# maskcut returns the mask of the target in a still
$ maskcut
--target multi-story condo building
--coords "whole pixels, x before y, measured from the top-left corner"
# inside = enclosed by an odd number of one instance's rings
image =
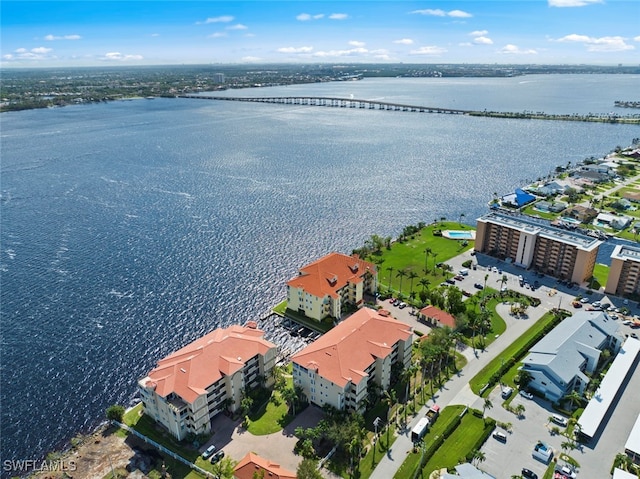
[[[589,377],[595,371],[602,351],[609,348],[616,355],[622,343],[622,338],[618,333],[618,324],[605,313],[582,311],[564,320],[548,334],[530,349],[529,354],[525,357],[521,370],[530,374],[529,387],[538,391],[551,401],[557,401],[574,390],[582,393],[589,382]]]
[[[611,255],[611,265],[608,278],[605,289],[605,293],[625,297],[637,297],[640,293],[640,248],[626,245],[617,245],[614,249]]]
[[[582,284],[592,277],[599,246],[601,241],[579,233],[550,226],[549,224],[526,216],[501,212],[491,212],[477,220],[477,227],[475,243],[475,250],[479,252],[510,261],[519,266],[541,272],[548,275]]]
[[[287,282],[287,304],[289,309],[296,311],[308,317],[319,321],[326,317],[340,318],[344,304],[351,304],[360,307],[364,304],[364,293],[376,294],[377,286],[377,270],[375,264],[362,260],[357,255],[349,256],[344,254],[333,252],[305,266],[299,271],[299,275]]]
[[[216,330],[162,359],[150,373],[138,382],[139,392],[145,413],[162,425],[180,441],[190,434],[206,434],[210,432],[210,420],[226,408],[233,412],[239,408],[245,388],[253,388],[263,383],[268,386],[273,379],[271,372],[276,363],[277,347],[263,338],[264,332],[252,326],[246,327],[235,325],[228,328]]]
[[[309,401],[319,406],[328,404],[339,410],[360,412],[364,410],[369,387],[375,386],[384,390],[388,389],[391,383],[392,369],[396,363],[402,370],[410,365],[413,334],[410,326],[388,316],[366,307],[355,313],[292,357],[294,384],[300,386]]]

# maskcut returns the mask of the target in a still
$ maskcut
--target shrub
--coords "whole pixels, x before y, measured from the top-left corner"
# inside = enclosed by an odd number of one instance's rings
[[[110,406],[106,409],[106,416],[108,420],[114,421],[121,422],[124,415],[125,411],[124,407],[120,405],[115,404]]]

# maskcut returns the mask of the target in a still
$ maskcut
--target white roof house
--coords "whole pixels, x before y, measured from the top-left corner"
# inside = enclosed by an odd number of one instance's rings
[[[636,463],[640,458],[640,416],[638,416],[635,423],[633,428],[625,444],[625,451]]]
[[[596,226],[608,226],[614,229],[621,230],[627,227],[631,222],[631,218],[624,216],[618,216],[606,213],[600,213],[592,223]]]
[[[603,312],[581,311],[564,320],[548,334],[531,348],[523,363],[522,369],[531,375],[530,387],[539,391],[549,400],[557,401],[573,390],[583,391],[590,380],[584,372],[590,373],[595,370],[602,350],[609,346],[615,353],[619,349],[622,338],[618,334],[618,325]]]

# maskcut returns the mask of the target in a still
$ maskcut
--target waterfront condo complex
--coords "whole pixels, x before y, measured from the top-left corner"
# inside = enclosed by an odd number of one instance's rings
[[[583,234],[553,227],[545,223],[523,215],[500,212],[491,212],[477,220],[475,250],[510,262],[523,268],[530,269],[561,279],[583,284],[592,277],[598,251],[601,241]]]
[[[605,293],[625,297],[636,297],[640,292],[640,282],[638,281],[640,272],[640,248],[624,245],[617,245],[614,249],[611,255],[611,265],[609,274],[605,289]]]
[[[318,339],[300,351],[292,357],[294,383],[301,388],[310,402],[319,406],[330,405],[339,410],[363,413],[369,388],[374,386],[384,390],[389,388],[395,367],[401,370],[410,366],[413,334],[410,326],[391,317],[383,311],[376,311],[365,307],[356,312]]]
[[[287,300],[288,308],[308,317],[319,321],[326,317],[340,318],[345,304],[350,304],[360,307],[364,304],[364,293],[374,294],[377,289],[377,270],[375,264],[362,260],[356,255],[351,256],[333,252],[301,268],[298,276],[287,282]]]
[[[162,359],[149,374],[138,382],[140,394],[145,413],[162,425],[180,441],[190,434],[209,434],[212,418],[224,410],[236,411],[240,406],[243,391],[273,380],[271,372],[276,363],[277,347],[265,339],[263,331],[257,329],[253,323],[246,327],[236,325],[215,330]]]

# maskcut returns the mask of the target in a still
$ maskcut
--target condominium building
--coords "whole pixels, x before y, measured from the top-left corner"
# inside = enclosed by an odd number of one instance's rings
[[[410,326],[370,308],[362,308],[292,357],[294,383],[302,388],[304,393],[311,403],[321,406],[328,404],[339,410],[363,412],[368,391],[372,386],[386,391],[391,384],[392,370],[397,372],[410,365],[413,334]]]
[[[605,293],[623,297],[637,297],[640,293],[640,284],[639,280],[640,274],[640,248],[626,245],[617,245],[614,249],[611,255],[611,265],[608,278],[605,289]]]
[[[177,440],[182,440],[189,434],[206,434],[210,432],[210,420],[224,410],[236,411],[240,406],[244,389],[253,388],[263,383],[268,386],[273,379],[271,372],[276,363],[277,347],[264,339],[264,332],[252,326],[247,327],[235,325],[224,329],[218,329],[193,342],[159,361],[156,367],[144,378],[138,381],[139,392],[145,413],[164,426]]]
[[[565,319],[548,334],[531,348],[520,369],[530,374],[529,387],[538,391],[551,401],[558,401],[572,391],[583,392],[596,368],[603,349],[609,349],[616,355],[623,340],[618,331],[618,323],[611,319],[606,313],[582,311],[575,314],[571,317]]]
[[[362,260],[357,255],[349,256],[344,254],[333,252],[305,266],[299,271],[299,275],[287,282],[287,304],[289,309],[296,311],[308,317],[319,321],[326,317],[340,318],[344,305],[349,304],[361,307],[364,303],[364,293],[375,294],[377,287],[377,270],[375,264]]]
[[[519,266],[537,271],[562,279],[580,283],[587,281],[592,277],[598,251],[601,241],[576,232],[554,227],[545,222],[530,217],[502,212],[491,212],[477,220],[475,250],[513,263]]]

